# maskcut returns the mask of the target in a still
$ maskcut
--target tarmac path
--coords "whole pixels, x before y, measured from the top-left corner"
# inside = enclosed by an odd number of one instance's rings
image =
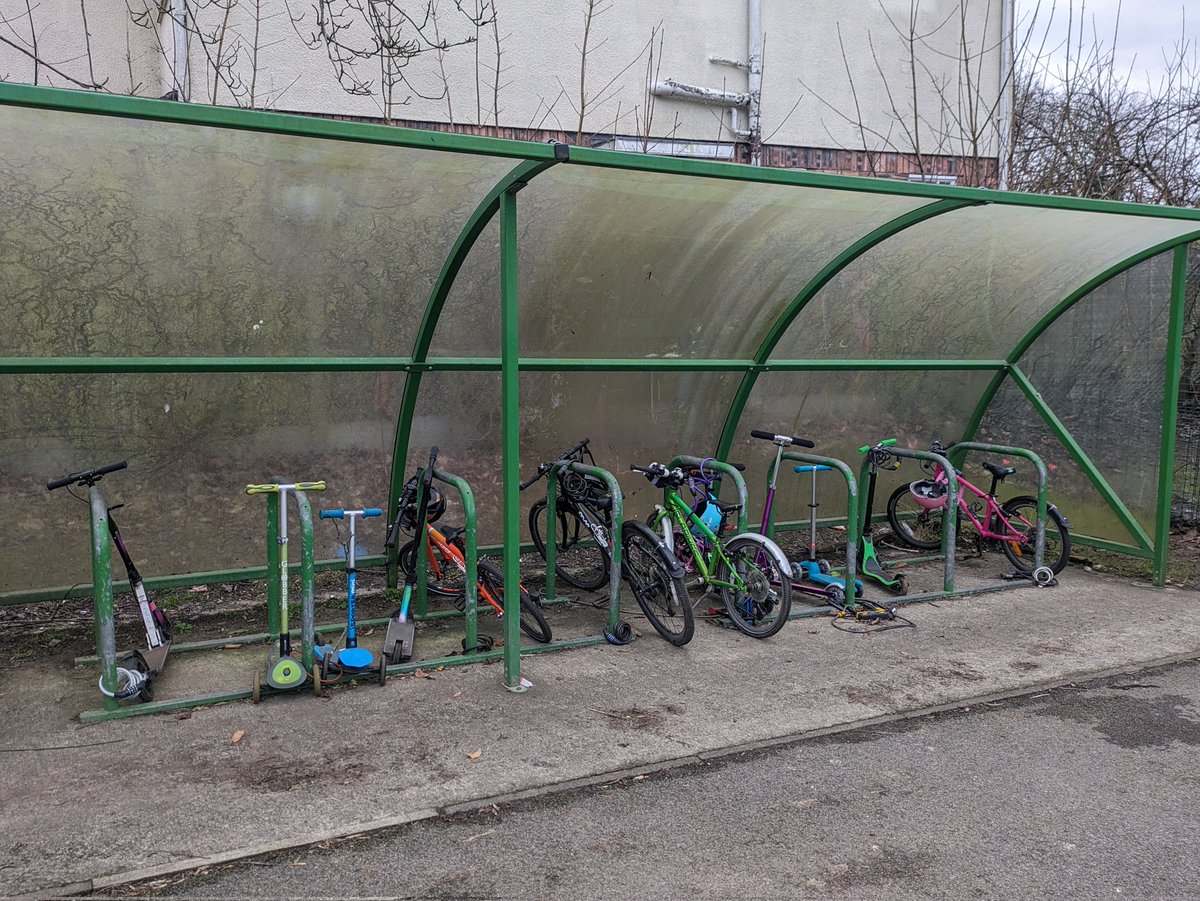
[[[141,890],[188,897],[651,898],[1187,898],[1200,896],[1200,818],[1193,803],[1200,785],[1195,759],[1200,740],[1200,664],[1190,663],[1112,677],[908,720],[867,727],[660,773],[402,827],[398,832],[237,864],[219,872]]]

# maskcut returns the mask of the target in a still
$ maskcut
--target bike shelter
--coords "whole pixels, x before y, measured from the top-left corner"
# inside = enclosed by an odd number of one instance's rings
[[[45,495],[47,476],[128,456],[139,482],[122,482],[129,533],[152,590],[266,576],[260,538],[238,488],[263,472],[321,473],[333,498],[386,498],[389,519],[404,482],[431,443],[478,496],[480,551],[503,550],[505,583],[516,584],[521,543],[520,461],[553,459],[557,447],[589,434],[609,472],[619,473],[626,511],[649,500],[626,466],[694,451],[765,466],[765,449],[745,436],[753,426],[813,438],[824,457],[850,460],[855,447],[894,435],[902,449],[929,447],[934,438],[1028,448],[1046,463],[1053,500],[1070,516],[1073,540],[1151,560],[1156,583],[1165,581],[1188,244],[1200,237],[1200,211],[768,169],[0,83],[0,289],[11,326],[0,338],[0,460],[6,521],[0,528],[0,603],[13,604],[91,595],[85,515]],[[505,641],[505,685],[519,689],[521,647]],[[829,492],[830,522],[853,514],[853,493]],[[776,500],[780,511],[803,506],[793,479]],[[338,569],[341,561],[317,551],[314,571]],[[363,568],[389,562],[378,547],[359,558]]]

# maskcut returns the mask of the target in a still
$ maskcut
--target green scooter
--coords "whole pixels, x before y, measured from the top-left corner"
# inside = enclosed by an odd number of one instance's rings
[[[868,455],[869,469],[867,498],[862,520],[862,530],[860,540],[860,570],[863,575],[872,579],[888,590],[898,595],[907,595],[907,583],[904,573],[891,574],[879,559],[875,550],[872,519],[877,475],[878,470],[894,471],[900,467],[902,460],[888,452],[887,448],[897,443],[897,439],[891,438],[874,445],[861,447],[858,451],[859,455]]]

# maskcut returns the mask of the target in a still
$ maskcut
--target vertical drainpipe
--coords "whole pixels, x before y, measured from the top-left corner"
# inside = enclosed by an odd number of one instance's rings
[[[761,120],[761,96],[763,61],[763,47],[760,0],[748,0],[748,47],[749,69],[748,85],[750,98],[749,110],[750,165],[761,166],[762,125]]]
[[[1015,90],[1014,27],[1014,10],[1015,0],[1001,0],[1001,24],[999,88],[1000,95],[997,106],[997,140],[998,186],[999,190],[1007,190],[1009,162],[1011,158],[1011,146],[1013,103]]]
[[[165,70],[163,75],[164,93],[174,91],[177,101],[186,102],[190,100],[190,84],[188,58],[188,45],[187,22],[189,13],[186,0],[170,0],[170,12],[159,20],[160,30],[159,40],[163,51],[163,65]]]

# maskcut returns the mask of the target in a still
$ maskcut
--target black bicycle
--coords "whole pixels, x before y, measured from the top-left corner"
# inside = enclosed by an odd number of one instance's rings
[[[556,574],[571,585],[582,590],[598,590],[610,581],[612,558],[612,498],[607,484],[601,478],[563,466],[557,473],[558,495],[555,523]],[[621,529],[622,575],[650,623],[665,640],[678,647],[687,644],[694,635],[694,617],[681,566],[658,535],[642,522],[626,519]],[[543,478],[558,464],[583,463],[596,465],[585,438],[550,462],[540,464],[535,474],[520,484],[522,492]],[[530,533],[536,550],[546,560],[547,502],[544,498],[534,503],[529,516]]]

